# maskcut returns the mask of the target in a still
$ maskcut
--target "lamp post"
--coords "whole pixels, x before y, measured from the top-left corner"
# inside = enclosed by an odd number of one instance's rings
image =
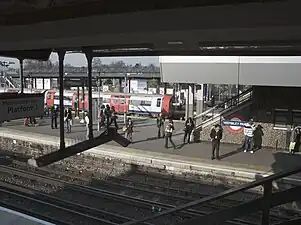
[[[98,72],[97,87],[98,93],[97,108],[97,118],[100,119],[98,118],[100,107],[100,82],[101,84],[100,79],[100,71]],[[98,121],[98,131],[100,131],[100,121]]]
[[[126,73],[125,75],[125,79],[124,92],[124,123],[126,126],[127,120],[127,115],[126,104],[127,106],[126,101],[126,95],[128,92],[128,76],[130,76],[130,73]]]

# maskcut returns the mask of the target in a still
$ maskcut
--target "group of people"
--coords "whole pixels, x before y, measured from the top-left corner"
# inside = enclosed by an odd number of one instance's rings
[[[172,136],[175,129],[173,120],[171,119],[168,120],[168,123],[165,124],[165,117],[161,114],[159,114],[157,118],[158,138],[165,138],[165,148],[168,148],[168,143],[170,142],[174,149],[176,149],[176,146],[172,139]],[[184,132],[184,138],[183,142],[184,144],[189,143],[191,143],[191,135],[195,127],[195,124],[192,118],[190,117],[186,120],[185,125]]]
[[[262,145],[262,138],[264,135],[263,131],[263,127],[260,124],[256,126],[254,123],[253,119],[251,119],[244,127],[244,139],[242,149],[243,147],[244,152],[250,152],[252,155],[256,150],[261,149]]]
[[[257,150],[261,149],[262,147],[262,138],[264,134],[263,132],[263,128],[259,123],[256,127],[253,120],[251,119],[249,122],[244,125],[244,137],[241,149],[245,152],[249,152],[252,154]],[[215,159],[220,160],[219,149],[220,151],[220,143],[223,136],[223,131],[222,127],[218,124],[216,124],[211,130],[210,134],[210,138],[212,142],[212,155],[211,159],[213,160]]]

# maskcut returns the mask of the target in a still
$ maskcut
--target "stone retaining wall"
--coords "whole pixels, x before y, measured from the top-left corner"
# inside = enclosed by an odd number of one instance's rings
[[[269,148],[286,150],[288,147],[290,139],[291,138],[287,137],[287,132],[284,130],[278,130],[274,129],[273,124],[267,123],[260,123],[260,124],[263,128],[264,135],[263,138],[263,147],[267,147]],[[221,142],[225,143],[236,144],[242,144],[244,136],[243,131],[236,133],[230,132],[225,126],[224,129],[223,138]],[[201,136],[201,140],[208,141],[211,139],[209,137],[212,126],[211,126],[204,128],[200,133]]]

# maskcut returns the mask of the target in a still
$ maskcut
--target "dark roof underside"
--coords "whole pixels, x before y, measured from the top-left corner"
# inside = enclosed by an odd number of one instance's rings
[[[130,0],[118,1],[120,0],[26,0],[28,1],[20,0],[0,0],[0,25],[5,25],[7,26],[12,25],[31,24],[44,21],[52,21],[96,15],[107,14],[118,14],[132,12],[157,10],[166,9],[172,9],[188,7],[194,7],[216,5],[237,4],[255,2],[263,2],[282,1],[280,0],[185,0],[187,1],[179,0],[166,1],[158,0],[148,0],[144,1]]]

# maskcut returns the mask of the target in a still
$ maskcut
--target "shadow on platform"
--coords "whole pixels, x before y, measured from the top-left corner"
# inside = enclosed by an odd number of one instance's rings
[[[59,149],[56,151],[45,155],[35,159],[30,159],[28,160],[28,164],[29,164],[36,167],[42,167],[53,163],[64,159],[85,151],[108,142],[113,141],[117,142],[120,146],[127,147],[130,143],[130,141],[121,135],[117,133],[116,128],[107,128],[109,129],[105,130],[102,134],[97,137],[96,137],[91,140],[86,140],[84,141],[68,147],[64,149]]]

